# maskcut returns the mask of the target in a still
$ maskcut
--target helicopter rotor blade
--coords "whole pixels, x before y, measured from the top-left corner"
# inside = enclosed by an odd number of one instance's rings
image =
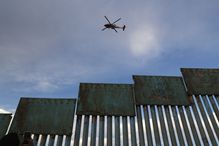
[[[101,30],[103,31],[107,28],[106,27]]]
[[[105,16],[104,16],[107,21],[111,24],[111,23],[107,17]]]
[[[114,27],[113,29],[117,32],[117,31]]]
[[[121,18],[117,19],[115,22],[111,23],[114,24],[120,20],[122,19]]]

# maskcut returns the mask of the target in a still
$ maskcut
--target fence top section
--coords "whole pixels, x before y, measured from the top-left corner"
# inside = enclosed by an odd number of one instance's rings
[[[10,114],[6,113],[8,114],[3,113],[5,114],[0,113],[0,139],[6,134],[8,127],[12,117],[12,114]]]
[[[99,115],[118,116],[134,116],[135,114],[135,107],[133,95],[133,86],[130,84],[113,84],[93,83],[81,83],[80,86],[79,92],[79,96],[77,110],[77,114],[80,115]]]
[[[219,95],[219,69],[210,69],[192,68],[181,68],[181,70],[189,95],[195,94],[196,95]]]
[[[136,104],[139,105],[189,105],[190,103],[184,87],[182,78],[180,77],[166,76],[143,76],[135,75],[133,76],[134,82],[134,89]]]
[[[35,134],[51,134],[66,135],[70,135],[72,132],[72,126],[74,111],[75,111],[76,99],[63,99],[31,98],[21,98],[16,111],[10,130],[10,132],[19,132],[17,133],[22,134],[26,131],[28,131]]]

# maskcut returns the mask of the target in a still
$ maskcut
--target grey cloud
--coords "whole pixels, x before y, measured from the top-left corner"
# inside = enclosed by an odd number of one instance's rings
[[[51,93],[57,94],[58,91],[64,91],[65,86],[77,86],[80,81],[114,81],[116,80],[130,82],[126,77],[135,73],[149,72],[150,71],[161,72],[154,67],[164,65],[156,60],[165,60],[171,55],[179,55],[178,52],[183,53],[182,58],[186,57],[188,51],[192,49],[191,53],[205,56],[198,50],[210,50],[209,55],[214,54],[218,45],[218,41],[219,35],[218,30],[219,20],[217,15],[219,3],[216,1],[207,2],[203,1],[156,1],[105,1],[65,0],[61,1],[55,0],[37,0],[39,1],[28,0],[10,1],[2,0],[0,3],[0,65],[1,69],[0,74],[0,86],[1,90],[9,90],[8,92],[0,93],[0,99],[6,96],[15,96],[15,94],[29,94],[37,92],[42,94]],[[112,21],[120,17],[123,19],[117,23],[120,25],[127,24],[127,31],[116,33],[110,30],[103,32],[101,30],[106,22],[103,15],[107,15]],[[195,61],[187,59],[184,64],[190,64],[189,61]],[[165,67],[173,65],[169,62]],[[178,67],[175,64],[174,69]],[[9,93],[12,90],[13,94]]]

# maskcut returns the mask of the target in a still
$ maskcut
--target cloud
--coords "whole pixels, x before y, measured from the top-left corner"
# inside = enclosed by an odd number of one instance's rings
[[[141,27],[137,29],[130,35],[130,50],[132,53],[134,57],[143,57],[147,60],[153,59],[153,58],[158,56],[160,53],[161,49],[158,38],[156,35],[156,34],[152,29],[144,27]]]
[[[43,81],[39,82],[32,88],[38,91],[43,91],[43,92],[47,91],[52,90],[52,91],[57,89],[58,87],[58,86],[47,81]]]
[[[174,2],[170,1],[155,1],[121,2],[113,0],[109,1],[95,1],[90,2],[83,0],[75,0],[71,1],[67,0],[60,1],[56,0],[46,0],[30,1],[22,0],[13,2],[4,0],[0,2],[0,64],[1,68],[0,73],[0,102],[9,102],[22,96],[34,95],[53,96],[62,95],[73,96],[77,96],[77,90],[72,89],[78,87],[79,82],[127,82],[131,81],[131,75],[137,72],[144,73],[146,71],[152,73],[159,73],[168,67],[176,71],[183,65],[196,65],[207,56],[218,54],[219,22],[218,15],[218,10],[219,2],[214,0],[210,2],[200,1],[178,1]],[[103,15],[107,15],[111,21],[120,17],[122,18],[118,25],[127,24],[127,29],[116,34],[113,30],[100,31],[106,22]],[[196,56],[198,59],[192,61],[192,56]],[[211,59],[208,59],[210,65],[214,63]],[[174,56],[174,61],[168,59]],[[157,69],[158,66],[162,66],[162,69]]]

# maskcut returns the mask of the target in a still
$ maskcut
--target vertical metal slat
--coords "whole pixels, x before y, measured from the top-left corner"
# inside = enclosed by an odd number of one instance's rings
[[[173,115],[172,109],[170,105],[167,107],[169,107],[170,115],[172,124],[175,137],[176,141],[176,144],[179,145],[180,145],[179,141],[179,137],[178,136],[176,127]]]
[[[195,96],[193,96],[193,101],[195,102],[195,106],[199,117],[200,119],[201,125],[199,126],[203,125],[202,126],[204,130],[204,132],[205,134],[209,145],[212,145],[212,143],[210,139],[209,135],[207,131],[206,126],[204,122],[203,118],[201,114],[200,108],[199,107]]]
[[[176,109],[176,107],[174,106],[172,106],[173,119],[174,119],[175,124],[178,138],[180,146],[181,145],[185,145],[183,136],[182,131],[184,129],[181,129],[179,121],[178,116]]]
[[[198,107],[201,109],[203,108],[202,112],[204,116],[203,115],[204,122],[205,120],[205,125],[208,126],[207,129],[210,136],[211,141],[213,145],[219,145],[218,138],[215,131],[211,121],[205,105],[201,96],[199,96],[199,98],[201,102],[200,106]],[[214,141],[213,139],[214,136]],[[203,111],[204,109],[204,113]]]
[[[163,105],[161,106],[162,110],[163,116],[165,127],[166,132],[168,141],[168,144],[166,145],[172,146],[172,144],[170,136],[169,128],[166,115],[165,108]]]
[[[108,127],[107,122],[107,116],[104,116],[104,146],[107,146],[107,125]]]
[[[104,116],[100,116],[99,127],[99,145],[102,146],[104,145]]]
[[[140,146],[143,146],[144,145],[144,141],[143,126],[142,120],[143,118],[141,112],[141,107],[140,106],[136,106],[137,117],[138,125],[139,129],[138,129],[140,142]]]
[[[92,116],[92,120],[91,133],[91,146],[96,146],[96,133],[97,129],[96,131],[97,127],[97,116]]]
[[[116,141],[115,138],[116,140],[115,135],[115,116],[112,116],[112,146],[115,146]]]
[[[77,115],[74,115],[73,124],[72,132],[71,145],[73,146],[75,141],[76,125],[77,121]]]
[[[120,146],[123,146],[124,145],[123,140],[123,127],[122,116],[120,116],[119,118],[119,122],[120,136]]]
[[[155,105],[155,108],[156,118],[158,130],[160,139],[160,142],[161,146],[164,146],[164,144],[162,132],[160,121],[158,110],[157,105]]]
[[[65,144],[63,145],[67,146],[70,146],[71,142],[71,135],[67,135],[65,140]]]
[[[149,146],[154,144],[153,143],[152,140],[153,142],[152,137],[152,136],[150,124],[149,112],[148,107],[150,106],[144,106],[144,111],[145,123],[146,127],[145,125],[146,129],[146,133],[148,144]]]
[[[64,137],[59,135],[58,134],[57,139],[56,145],[58,146],[62,146],[63,138]]]
[[[219,128],[219,122],[217,117],[215,111],[214,111],[211,101],[210,101],[208,96],[206,96],[207,101],[210,109],[211,114],[213,117],[212,119],[214,119],[215,120],[215,127]],[[219,135],[219,133],[216,134]],[[212,121],[213,121],[213,120]]]
[[[107,116],[107,146],[112,146],[112,116]]]
[[[122,119],[123,125],[122,123],[123,127],[123,144],[124,146],[128,146],[128,133],[127,120],[127,116],[123,116]]]
[[[188,146],[188,144],[185,133],[184,128],[182,122],[182,121],[178,107],[179,106],[175,106],[176,110],[179,123],[182,134],[183,139],[184,141],[184,145]]]
[[[219,104],[217,100],[217,96],[216,98],[214,94],[213,96],[212,96],[215,103],[217,107],[217,108],[219,112]]]
[[[216,98],[218,97],[215,97],[213,94],[211,98],[210,96],[209,98],[212,104],[212,106],[214,110],[217,117],[219,117],[219,104]]]
[[[83,129],[83,136],[82,141],[83,139],[82,146],[87,146],[88,137],[89,123],[89,116],[87,115],[85,115],[83,125],[84,126]]]
[[[120,145],[120,117],[119,116],[115,116],[115,145],[118,146]]]
[[[88,128],[88,135],[87,146],[91,146],[91,135],[92,121],[92,115],[89,115],[89,119]]]
[[[40,139],[39,146],[45,146],[46,142],[46,140],[47,136],[45,135],[39,135],[41,136]]]
[[[193,122],[195,126],[195,128],[197,132],[199,140],[201,146],[204,146],[204,142],[203,142],[199,128],[194,114],[193,109],[190,105],[189,107],[193,121]]]
[[[50,135],[48,146],[53,146],[54,144],[55,139],[55,135]]]
[[[74,145],[74,146],[78,146],[79,145],[80,135],[81,128],[82,116],[81,115],[77,115],[76,129],[75,132]]]
[[[97,116],[96,129],[96,146],[99,146],[99,128],[100,130],[99,126],[100,118],[101,117]]]
[[[196,133],[192,133],[192,129],[190,123],[188,119],[188,116],[186,111],[185,106],[181,106],[183,107],[181,108],[183,112],[184,116],[183,120],[184,118],[184,122],[182,123],[184,123],[184,127],[187,127],[187,131],[188,131],[186,135],[187,136],[188,144],[189,145],[191,145],[196,146],[196,145],[193,134],[194,134]]]
[[[80,134],[79,139],[79,145],[82,146],[83,140],[84,124],[84,120],[85,116],[83,114],[82,117],[80,128],[80,132],[79,136]]]
[[[34,134],[33,141],[34,145],[36,146],[38,142],[39,136],[39,134]]]
[[[127,122],[128,136],[128,146],[132,146],[132,141],[131,138],[132,140],[131,136],[132,138],[131,133],[131,123],[129,115],[127,118]]]
[[[140,106],[141,116],[141,121],[142,125],[143,133],[144,144],[147,146],[148,144],[147,136],[146,131],[146,127],[145,118],[144,109],[142,105]]]
[[[156,113],[155,106],[157,105],[152,105],[154,106],[150,106],[152,121],[154,134],[155,140],[155,145],[161,145],[160,137],[157,123]]]
[[[135,117],[130,117],[130,122],[131,136],[131,145],[136,146],[137,145],[136,136],[135,123]]]
[[[137,117],[136,116],[134,117],[135,121],[135,128],[136,136],[136,140],[137,146],[141,145],[140,144],[139,135],[139,131],[138,133],[139,129],[138,126]]]
[[[156,145],[155,136],[153,124],[153,121],[151,111],[150,105],[149,104],[147,108],[148,110],[149,120],[151,133],[152,141],[153,145]]]

